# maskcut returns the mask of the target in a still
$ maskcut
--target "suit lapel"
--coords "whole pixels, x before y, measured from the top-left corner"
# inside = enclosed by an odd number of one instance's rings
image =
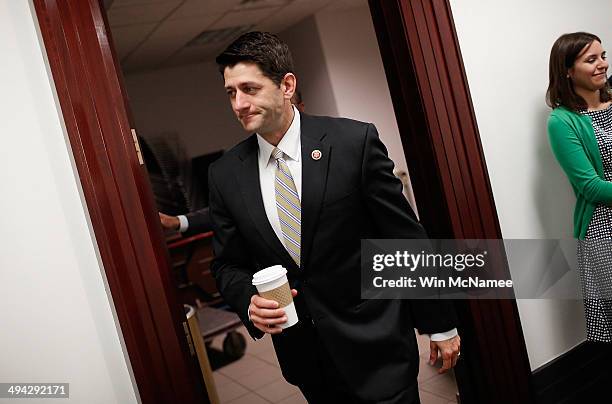
[[[326,135],[324,130],[316,124],[316,120],[307,115],[301,114],[301,142],[302,174],[302,196],[301,201],[302,217],[301,221],[302,225],[301,258],[302,268],[308,263],[308,258],[310,254],[324,195],[327,179],[331,147],[323,142]],[[320,151],[320,159],[316,160],[313,156],[313,151]]]
[[[240,190],[249,214],[254,223],[256,228],[270,248],[281,261],[286,268],[296,268],[297,266],[281,242],[276,235],[267,217],[262,199],[259,174],[258,155],[258,148],[256,135],[252,135],[248,140],[243,151],[239,155],[241,162],[237,174]]]

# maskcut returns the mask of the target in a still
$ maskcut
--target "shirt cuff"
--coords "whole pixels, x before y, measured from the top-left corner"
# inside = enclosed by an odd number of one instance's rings
[[[454,328],[450,330],[445,332],[439,333],[435,333],[430,335],[430,340],[438,342],[439,341],[444,341],[452,338],[458,335],[458,332],[456,328]]]
[[[179,215],[177,216],[180,223],[179,230],[179,232],[183,233],[184,232],[188,230],[189,225],[187,217],[184,215]]]

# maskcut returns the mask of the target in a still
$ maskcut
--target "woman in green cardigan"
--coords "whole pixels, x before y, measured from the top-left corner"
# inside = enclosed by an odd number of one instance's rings
[[[548,121],[548,133],[552,150],[571,183],[577,199],[574,214],[574,235],[578,240],[578,262],[587,326],[587,340],[606,342],[612,342],[612,98],[607,81],[608,62],[600,40],[597,36],[582,31],[563,35],[554,43],[550,56],[547,104],[553,108]]]

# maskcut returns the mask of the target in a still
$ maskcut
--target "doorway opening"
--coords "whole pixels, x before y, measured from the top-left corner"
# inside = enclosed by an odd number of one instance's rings
[[[134,127],[139,136],[157,206],[161,212],[173,216],[197,211],[207,206],[207,164],[247,136],[233,115],[214,58],[233,40],[242,33],[253,30],[273,32],[288,44],[293,55],[300,94],[307,114],[345,117],[374,123],[396,167],[395,173],[405,183],[405,195],[416,212],[416,205],[408,174],[408,168],[368,2],[364,0],[268,1],[168,1],[145,4],[116,0],[105,5],[117,59],[121,66]],[[220,402],[256,402],[261,399],[276,402],[302,399],[299,390],[283,380],[269,337],[255,343],[241,326],[236,329],[247,348],[240,359],[240,347],[231,347],[225,332],[232,326],[215,326],[221,335],[206,335],[209,317],[202,316],[201,328],[205,335]],[[196,307],[226,308],[216,289],[208,268],[212,254],[209,228],[203,230],[189,229],[187,238],[171,232],[165,233],[172,264],[172,277],[181,303]],[[422,398],[456,403],[457,387],[452,373],[438,375],[435,368],[428,365],[429,345],[427,336],[418,336],[422,364],[419,379]]]

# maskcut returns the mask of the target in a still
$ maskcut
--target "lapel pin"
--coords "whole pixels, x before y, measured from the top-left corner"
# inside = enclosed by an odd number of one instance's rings
[[[321,151],[317,149],[316,149],[311,152],[311,158],[316,161],[317,161],[321,159],[322,155]]]

